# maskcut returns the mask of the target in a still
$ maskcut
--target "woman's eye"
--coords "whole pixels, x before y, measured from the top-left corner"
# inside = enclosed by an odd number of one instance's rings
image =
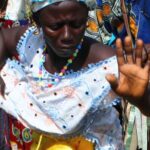
[[[70,22],[70,26],[73,28],[79,28],[83,26],[85,24],[81,23],[76,23],[72,22],[71,24]]]
[[[79,21],[72,21],[69,23],[70,27],[75,28],[80,28],[86,26],[86,20],[83,20]]]
[[[58,30],[59,29],[64,25],[60,23],[56,23],[58,24],[53,24],[49,25],[49,28],[52,30]]]
[[[48,25],[48,26],[50,29],[55,31],[61,29],[63,26],[68,24],[71,28],[73,28],[77,29],[82,27],[85,26],[86,23],[84,22],[76,22],[72,21],[70,22],[66,22],[68,23],[64,22],[56,23]]]

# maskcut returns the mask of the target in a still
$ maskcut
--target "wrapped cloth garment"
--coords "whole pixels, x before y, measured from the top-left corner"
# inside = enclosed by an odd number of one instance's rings
[[[121,0],[97,0],[97,7],[89,12],[88,25],[88,27],[86,31],[86,35],[95,39],[102,42],[103,43],[109,45],[114,45],[116,39],[119,37],[123,39],[127,36],[127,28],[125,25],[125,20],[123,19],[123,15],[121,5]],[[129,28],[133,38],[135,40],[138,38],[142,39],[145,43],[150,43],[149,32],[150,34],[150,27],[149,29],[150,23],[150,19],[149,21],[150,15],[150,8],[149,10],[150,1],[148,0],[124,0],[125,6],[127,12],[128,20],[128,28]],[[145,33],[147,34],[142,34]]]
[[[33,12],[35,12],[47,6],[55,3],[60,2],[67,1],[65,0],[28,0],[29,5],[30,5]],[[96,8],[96,0],[74,0],[76,1],[85,3],[89,9],[93,9]]]
[[[23,0],[18,0],[20,1],[16,0],[8,0],[7,7],[6,6],[5,18],[4,16],[5,20],[19,21],[17,20],[26,20],[27,18],[26,19],[26,14],[25,1]]]
[[[122,130],[118,116],[118,113],[113,106],[119,98],[111,90],[110,86],[104,76],[108,73],[114,73],[117,77],[118,71],[116,57],[114,57],[101,61],[96,64],[89,64],[89,66],[76,72],[71,71],[66,73],[59,82],[50,88],[49,89],[48,84],[54,81],[58,74],[57,73],[53,74],[47,72],[43,65],[42,68],[42,76],[39,81],[39,74],[40,60],[43,55],[43,51],[45,44],[42,29],[39,34],[34,34],[36,29],[34,27],[30,27],[21,38],[17,46],[17,48],[19,55],[20,61],[14,60],[7,60],[6,64],[1,71],[1,75],[6,84],[5,100],[0,96],[0,107],[16,118],[18,120],[25,126],[35,131],[47,136],[51,135],[57,138],[71,138],[79,136],[82,136],[93,143],[95,150],[105,150],[109,149],[114,150],[124,150],[122,138]]]

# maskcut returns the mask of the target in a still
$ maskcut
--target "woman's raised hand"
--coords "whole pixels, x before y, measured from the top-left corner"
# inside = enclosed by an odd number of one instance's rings
[[[136,46],[133,50],[132,45],[131,39],[130,37],[126,37],[124,41],[124,45],[120,39],[117,39],[116,43],[117,53],[117,57],[119,73],[119,77],[117,79],[114,75],[110,74],[107,75],[106,78],[109,82],[110,83],[112,88],[118,95],[130,100],[128,101],[135,105],[138,105],[138,100],[141,100],[144,95],[146,90],[147,90],[149,79],[150,60],[150,56],[144,66],[142,64],[142,57],[143,45],[143,41],[139,39],[139,40],[136,41]]]

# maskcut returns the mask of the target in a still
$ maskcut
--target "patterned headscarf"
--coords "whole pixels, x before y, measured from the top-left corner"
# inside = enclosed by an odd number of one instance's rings
[[[33,12],[35,12],[49,5],[53,4],[57,2],[61,2],[66,0],[29,0],[29,3]],[[94,9],[96,6],[96,0],[76,0],[76,1],[85,3],[89,9]]]

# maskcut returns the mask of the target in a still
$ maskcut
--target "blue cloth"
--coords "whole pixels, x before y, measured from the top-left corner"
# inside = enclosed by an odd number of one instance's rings
[[[138,30],[137,38],[141,38],[144,42],[145,43],[150,43],[150,10],[149,8],[150,4],[150,0],[125,0],[126,5],[128,12],[128,16],[134,18],[135,23]],[[113,23],[112,25],[112,18],[118,17],[120,19],[119,17],[114,15],[113,9],[112,12],[107,16],[107,20],[103,20],[106,22],[105,24],[106,30],[108,26],[109,23],[109,33],[111,32],[117,37],[115,38],[119,37],[124,38],[127,34],[125,28],[120,31],[119,34],[116,30],[117,26],[116,29]],[[109,0],[107,2],[103,0],[97,0],[97,6],[101,8],[102,8],[102,6],[106,4],[106,3],[110,5],[112,9],[115,8],[120,5],[120,0],[116,6],[116,0],[111,1]],[[123,19],[122,22],[123,24]],[[110,27],[111,25],[111,29]]]
[[[141,38],[145,43],[150,43],[150,10],[149,8],[150,4],[150,0],[128,0],[128,3],[130,3],[132,8],[131,10],[135,15],[136,16],[135,20],[138,27],[138,33],[137,38]]]

